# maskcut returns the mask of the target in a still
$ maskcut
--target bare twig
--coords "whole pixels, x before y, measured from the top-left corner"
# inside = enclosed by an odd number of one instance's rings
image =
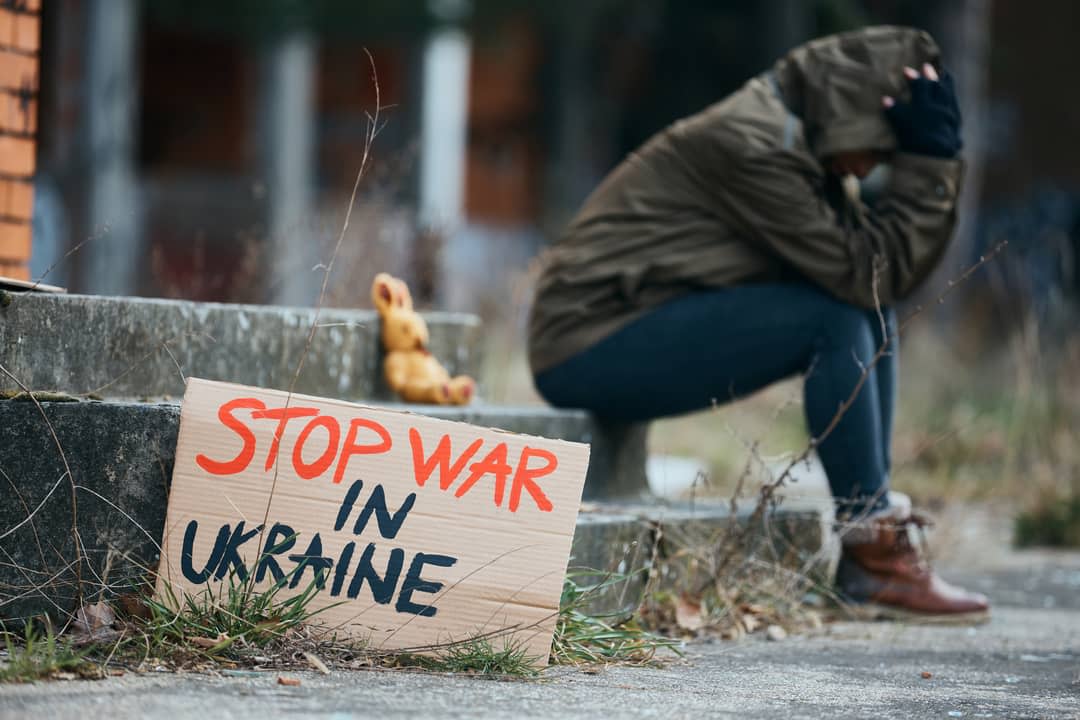
[[[380,88],[374,58],[368,49],[364,48],[369,64],[375,97],[375,113],[370,114],[359,168],[354,182],[342,227],[330,257],[323,269],[323,276],[314,317],[302,352],[290,382],[285,403],[285,411],[289,408],[296,384],[301,373],[319,327],[319,320],[325,301],[330,277],[344,241],[361,183],[368,169],[371,151],[380,128],[379,121],[381,106]],[[279,476],[280,464],[275,462],[274,471],[259,538],[259,547],[262,545]],[[274,441],[280,441],[280,437],[276,436]]]
[[[90,242],[95,241],[106,235],[110,232],[111,228],[107,223],[98,232],[83,239],[58,259],[53,262],[34,282],[28,289],[30,291],[37,289],[55,268],[65,262],[72,256],[81,250],[83,246]],[[21,296],[26,293],[20,293]]]
[[[754,514],[755,519],[759,518],[765,504],[771,502],[776,491],[791,477],[791,473],[798,464],[807,460],[812,452],[831,435],[854,403],[869,377],[872,370],[888,352],[890,346],[923,311],[924,307],[920,305],[915,308],[899,325],[894,334],[885,333],[881,344],[863,369],[852,391],[844,400],[824,430],[816,437],[811,439],[806,448],[793,459],[774,481],[765,485],[761,492],[761,502]],[[993,259],[1007,247],[1007,241],[1002,241],[954,280],[949,280],[946,290],[937,297],[939,305],[961,284],[980,268]],[[877,310],[880,316],[881,310],[879,301]]]
[[[198,331],[188,331],[159,342],[154,348],[146,353],[108,382],[100,386],[82,393],[82,397],[90,397],[98,395],[105,390],[111,387],[135,370],[160,350],[164,350],[172,360],[177,369],[182,381],[186,383],[186,377],[180,364],[168,345],[179,340],[183,340],[193,337],[204,337],[215,343],[215,338],[204,332]]]
[[[64,477],[68,479],[71,490],[70,494],[72,519],[70,532],[74,543],[76,556],[74,563],[76,586],[76,601],[81,598],[83,551],[78,525],[78,501],[75,481],[64,449],[47,414],[39,401],[25,384],[0,363],[0,370],[26,393],[34,404],[46,425],[58,451],[65,470]]]

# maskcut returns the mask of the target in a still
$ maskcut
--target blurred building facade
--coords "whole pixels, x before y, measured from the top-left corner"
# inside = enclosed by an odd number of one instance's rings
[[[725,95],[790,47],[814,36],[880,21],[922,25],[937,35],[965,94],[970,169],[966,219],[953,267],[978,250],[981,200],[1022,200],[1033,186],[1080,189],[1079,141],[1072,133],[1080,103],[1046,82],[1030,82],[1035,66],[1065,72],[1078,64],[1069,54],[1078,11],[1069,0],[1047,0],[1039,17],[1003,0],[946,0],[929,4],[887,0],[668,0],[584,0],[540,5],[519,0],[386,0],[365,3],[279,0],[45,0],[42,18],[41,122],[35,212],[35,275],[78,246],[47,280],[76,290],[302,304],[316,302],[323,263],[339,235],[377,105],[378,131],[345,242],[331,302],[365,305],[370,277],[382,268],[407,277],[425,302],[468,311],[505,305],[531,259],[613,164],[653,132]],[[377,98],[368,51],[378,79]]]

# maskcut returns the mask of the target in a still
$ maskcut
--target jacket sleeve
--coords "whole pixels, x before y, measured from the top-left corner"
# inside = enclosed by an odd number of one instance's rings
[[[932,272],[951,238],[962,171],[962,161],[899,153],[894,158],[888,187],[872,208],[840,216],[825,199],[822,173],[794,153],[778,152],[746,158],[730,181],[730,210],[742,235],[764,247],[836,297],[866,308],[890,304],[910,294]]]

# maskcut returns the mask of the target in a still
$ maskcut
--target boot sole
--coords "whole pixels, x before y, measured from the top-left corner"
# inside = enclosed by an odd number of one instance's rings
[[[943,613],[939,614],[920,612],[874,603],[846,604],[843,609],[855,619],[866,621],[893,621],[921,625],[968,626],[981,625],[989,622],[992,617],[989,610],[960,613]]]

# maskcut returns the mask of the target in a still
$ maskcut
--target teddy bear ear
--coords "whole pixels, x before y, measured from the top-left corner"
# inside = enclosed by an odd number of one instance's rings
[[[399,279],[396,279],[396,285],[395,300],[398,307],[411,310],[413,308],[413,304],[410,292],[405,282]]]
[[[394,305],[395,297],[394,279],[386,273],[379,273],[374,280],[372,288],[372,300],[378,310],[385,311]]]

